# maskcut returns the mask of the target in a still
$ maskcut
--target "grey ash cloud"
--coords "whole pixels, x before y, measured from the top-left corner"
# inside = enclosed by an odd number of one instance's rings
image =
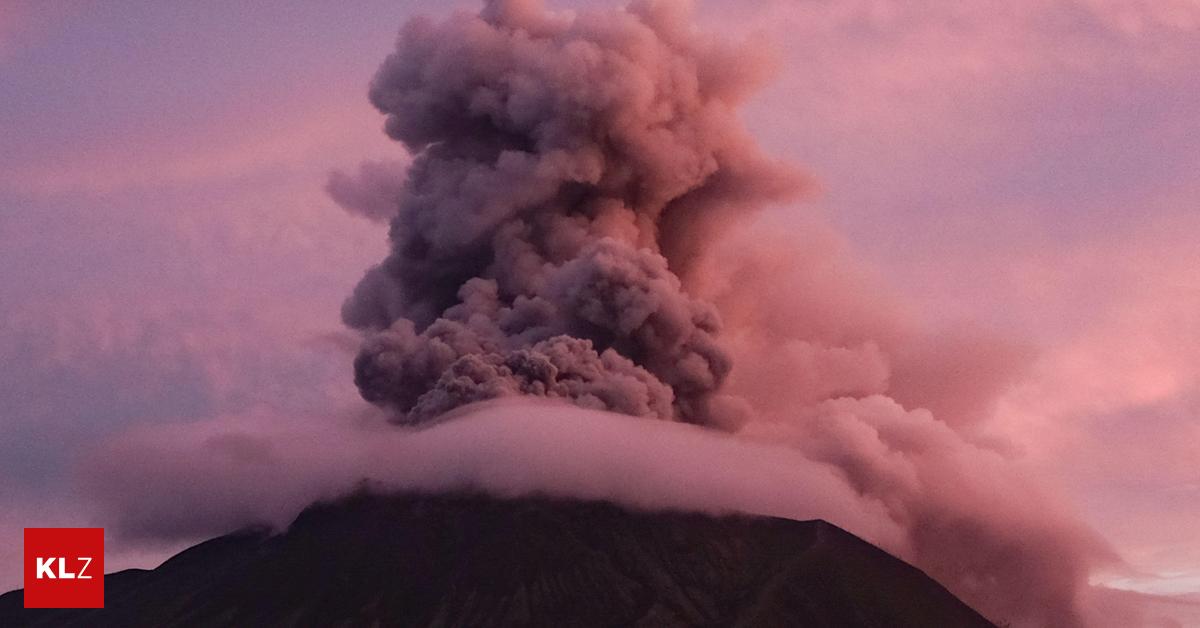
[[[801,175],[761,154],[736,117],[736,107],[758,83],[762,51],[720,43],[693,33],[686,12],[674,3],[638,2],[624,10],[557,15],[530,1],[495,1],[478,14],[459,12],[440,22],[418,17],[403,26],[396,48],[379,70],[370,87],[370,100],[386,117],[386,131],[414,156],[405,179],[364,171],[358,181],[336,174],[329,189],[344,206],[370,217],[390,216],[390,255],[367,273],[343,307],[343,320],[366,335],[355,365],[357,384],[364,398],[392,410],[398,423],[419,424],[463,403],[515,394],[566,398],[586,407],[699,423],[712,423],[710,401],[729,373],[732,360],[717,339],[722,325],[713,305],[693,297],[682,279],[708,236],[764,203],[792,197],[805,187]]]

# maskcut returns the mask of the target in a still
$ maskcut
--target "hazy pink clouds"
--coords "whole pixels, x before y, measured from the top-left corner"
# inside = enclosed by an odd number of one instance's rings
[[[1200,465],[1195,456],[1200,444],[1200,277],[1196,273],[1200,258],[1194,237],[1200,233],[1195,217],[1170,218],[1131,234],[1060,251],[1040,253],[1018,267],[1015,291],[1028,290],[1030,307],[1039,302],[1052,336],[1028,379],[1003,397],[997,428],[1024,447],[1029,461],[1049,482],[1067,487],[1092,521],[1112,539],[1141,574],[1129,581],[1154,591],[1153,571],[1198,577],[1200,539]]]
[[[80,147],[65,160],[61,154],[6,170],[0,184],[19,192],[45,197],[71,193],[110,194],[130,188],[175,185],[196,185],[308,168],[316,158],[330,165],[359,158],[365,153],[383,152],[375,114],[362,103],[336,92],[331,96],[317,93],[318,99],[303,102],[287,101],[285,109],[276,104],[268,107],[258,100],[229,104],[230,113],[205,119],[199,128],[161,129],[150,126],[131,134]]]
[[[823,366],[787,391],[800,404],[836,393],[888,393],[912,407],[930,407],[974,444],[1006,453],[1037,482],[1065,495],[1131,565],[1120,585],[1163,590],[1200,573],[1200,477],[1195,460],[1200,391],[1197,284],[1200,187],[1197,4],[1186,0],[1032,1],[985,5],[847,0],[824,2],[700,3],[700,19],[718,28],[775,39],[780,81],[751,103],[746,123],[773,152],[803,161],[823,184],[820,200],[766,215],[751,240],[788,239],[799,256],[755,261],[775,276],[799,266],[812,272],[786,279],[792,307],[768,313],[743,307],[752,297],[725,299],[729,318],[755,326],[808,330],[785,342],[779,361]],[[0,12],[0,71],[28,70],[0,111],[16,122],[0,168],[0,315],[7,324],[0,337],[10,375],[3,425],[35,443],[54,443],[78,454],[93,437],[120,432],[130,424],[242,416],[252,426],[257,406],[288,403],[301,381],[313,406],[353,396],[346,355],[332,348],[339,302],[367,264],[385,249],[380,228],[336,210],[322,189],[332,168],[354,173],[361,160],[404,159],[397,147],[388,146],[365,99],[366,83],[411,4],[333,19],[301,8],[284,20],[253,10],[231,31],[216,12],[190,5],[193,38],[145,36],[178,27],[168,11],[102,10],[96,28],[58,39],[51,19],[29,31]],[[18,494],[56,491],[44,467],[14,454],[0,471],[5,507],[22,508]],[[179,55],[226,60],[237,53],[261,63],[175,65]],[[765,342],[733,331],[725,337],[746,352]],[[747,294],[767,290],[750,274],[737,279]],[[845,235],[821,231],[817,211],[827,214]],[[777,388],[770,368],[746,387]],[[122,35],[146,42],[134,51],[113,47]]]
[[[1200,166],[1193,140],[1200,132],[1196,114],[1199,6],[1189,2],[1034,2],[982,6],[884,2],[777,3],[730,8],[749,20],[743,30],[774,34],[784,52],[784,75],[752,112],[751,124],[769,144],[806,160],[823,181],[826,194],[818,203],[849,232],[850,247],[878,263],[886,283],[938,329],[973,320],[1016,342],[1028,368],[1016,387],[1001,398],[998,418],[983,425],[1049,484],[1061,487],[1141,570],[1197,573],[1194,530],[1200,527],[1200,500],[1191,489],[1199,465],[1194,461],[1198,379],[1196,284]],[[1153,577],[1144,573],[1137,586],[1153,588]]]

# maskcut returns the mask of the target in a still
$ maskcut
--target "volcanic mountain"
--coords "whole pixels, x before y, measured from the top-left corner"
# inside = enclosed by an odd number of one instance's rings
[[[502,500],[481,495],[380,494],[363,491],[336,501],[309,506],[282,534],[253,528],[206,541],[177,554],[154,570],[129,570],[107,575],[105,609],[23,610],[21,590],[0,596],[0,626],[713,626],[964,627],[993,625],[919,570],[829,523],[761,517],[630,511],[610,504],[535,497]]]

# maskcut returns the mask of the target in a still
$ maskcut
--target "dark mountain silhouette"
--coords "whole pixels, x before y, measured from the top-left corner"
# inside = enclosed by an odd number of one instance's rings
[[[283,534],[248,530],[213,539],[181,552],[153,570],[128,570],[106,576],[106,608],[99,610],[24,610],[20,590],[0,596],[0,626],[690,626],[967,627],[992,625],[919,570],[823,520],[802,522],[774,518],[632,511],[604,503],[538,498],[504,500],[478,495],[377,495],[363,492],[337,501],[310,506]]]

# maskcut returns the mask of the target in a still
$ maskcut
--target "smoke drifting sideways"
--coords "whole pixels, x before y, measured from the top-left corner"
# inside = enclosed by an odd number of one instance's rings
[[[702,428],[580,408],[559,401],[513,398],[472,404],[453,413],[453,418],[419,430],[395,429],[371,415],[331,422],[327,416],[283,416],[259,411],[202,423],[144,426],[106,444],[85,461],[85,484],[99,507],[100,517],[126,539],[186,540],[228,532],[254,521],[282,527],[315,500],[333,498],[364,482],[375,489],[432,492],[479,489],[501,496],[542,495],[610,501],[639,509],[701,511],[717,514],[741,512],[806,520],[820,517],[887,547],[903,547],[903,530],[891,522],[881,504],[860,499],[834,468],[808,460],[794,448],[727,435]]]
[[[370,101],[387,116],[385,130],[414,156],[390,222],[391,255],[366,275],[342,309],[345,322],[368,336],[355,364],[356,383],[365,399],[392,409],[398,423],[420,424],[465,403],[515,394],[565,398],[584,407],[705,424],[713,421],[710,401],[732,368],[729,355],[715,341],[721,323],[712,305],[688,296],[679,277],[710,232],[768,202],[792,198],[803,190],[804,180],[794,169],[764,157],[736,118],[736,108],[762,75],[763,55],[752,47],[735,47],[691,33],[682,4],[641,1],[624,10],[557,16],[528,1],[490,2],[480,14],[456,13],[441,23],[419,18],[403,26],[396,50],[382,65],[370,86]],[[378,198],[390,183],[364,170],[360,192],[342,175],[334,175],[329,188],[349,200]],[[346,203],[360,213],[379,215],[375,203]]]

